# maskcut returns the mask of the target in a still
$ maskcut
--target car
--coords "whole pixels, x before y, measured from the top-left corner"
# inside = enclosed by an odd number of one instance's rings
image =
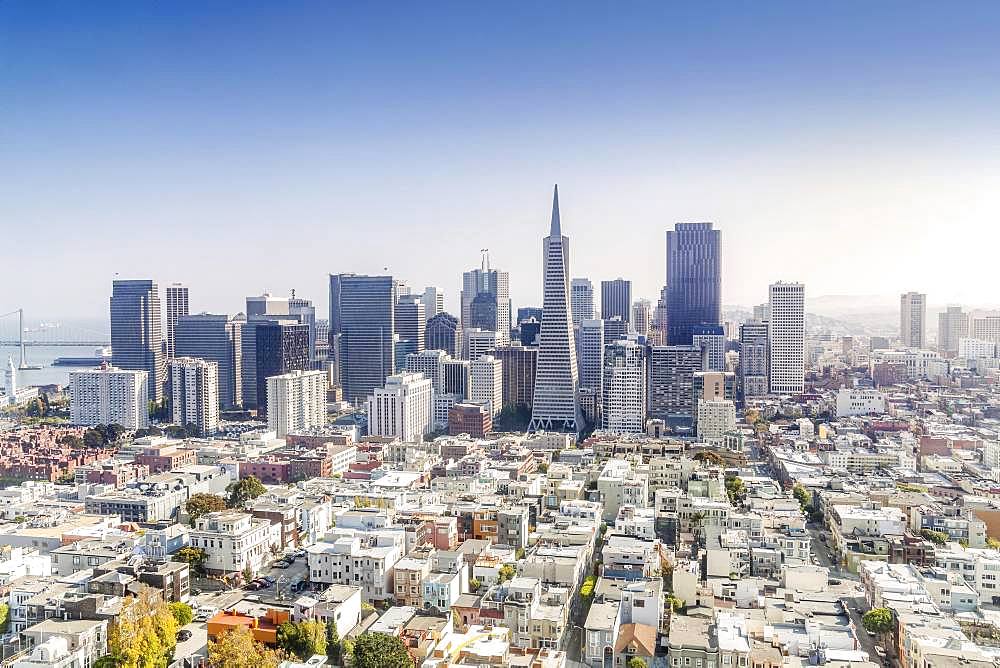
[[[285,569],[289,568],[291,564],[287,562],[282,561],[274,564],[273,567],[279,569]]]
[[[298,558],[305,557],[307,553],[305,549],[298,549],[294,554],[296,558]]]
[[[194,588],[190,590],[191,595],[196,596],[198,596],[202,594],[202,590],[195,588]]]
[[[249,591],[254,591],[258,590],[262,588],[262,584],[258,582],[253,581],[244,586],[244,588]]]
[[[182,629],[177,632],[176,637],[177,642],[183,642],[189,640],[193,635],[191,631],[186,629]]]
[[[830,578],[828,581],[828,584],[833,585],[838,585],[842,584],[842,580],[834,578]]]

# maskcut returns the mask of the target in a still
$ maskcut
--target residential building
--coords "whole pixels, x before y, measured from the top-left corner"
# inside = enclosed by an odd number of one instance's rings
[[[752,320],[740,325],[740,349],[738,387],[738,393],[741,399],[766,395],[769,391],[768,382],[768,323]]]
[[[255,518],[244,512],[229,510],[218,512],[208,513],[199,517],[195,522],[195,526],[190,533],[190,546],[204,550],[206,557],[204,568],[209,574],[222,574],[237,573],[247,569],[254,573],[259,572],[270,557],[270,520]]]
[[[697,406],[697,435],[699,439],[710,443],[721,439],[724,434],[734,431],[736,427],[736,411],[734,402],[731,400],[715,398],[717,399],[699,399]]]
[[[646,391],[646,362],[645,347],[632,340],[624,340],[606,344],[604,353],[603,376],[602,423],[604,429],[614,433],[644,433],[647,406]]]
[[[169,383],[171,400],[170,405],[172,420],[175,424],[182,425],[195,424],[198,428],[198,433],[202,435],[210,435],[215,433],[219,426],[219,408],[218,367],[216,362],[196,358],[178,357],[169,360]]]
[[[326,399],[327,381],[325,372],[320,370],[312,371],[295,370],[288,373],[267,377],[268,428],[276,432],[277,438],[284,438],[288,433],[306,431],[326,424]]]
[[[690,422],[694,417],[695,407],[693,401],[693,374],[702,370],[702,350],[694,345],[680,345],[676,346],[650,346],[648,363],[649,375],[648,391],[649,403],[649,417],[657,419],[673,421],[686,419]]]
[[[144,370],[127,370],[105,365],[98,369],[69,372],[70,422],[76,425],[92,426],[98,424],[119,424],[129,429],[138,429],[148,427],[148,372]]]

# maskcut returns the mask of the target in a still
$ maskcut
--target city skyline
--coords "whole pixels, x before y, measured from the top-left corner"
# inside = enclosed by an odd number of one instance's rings
[[[905,14],[890,6],[867,8],[863,20],[847,9],[771,4],[765,12],[648,6],[628,12],[568,11],[558,5],[506,11],[473,8],[400,10],[388,17],[354,8],[303,5],[303,12],[221,3],[208,10],[152,6],[99,11],[66,5],[61,12],[7,3],[0,16],[9,33],[0,50],[14,55],[0,82],[18,95],[0,112],[5,138],[0,189],[0,244],[18,249],[7,262],[13,276],[27,276],[42,261],[74,273],[73,282],[41,278],[19,284],[21,300],[40,316],[98,316],[113,274],[193,286],[196,310],[233,313],[247,291],[310,295],[322,313],[327,273],[392,274],[414,285],[441,285],[454,314],[460,276],[486,247],[511,277],[511,298],[516,305],[538,304],[541,275],[532,247],[538,210],[552,182],[563,184],[566,216],[574,221],[575,272],[597,283],[627,272],[607,266],[607,257],[629,257],[635,296],[656,299],[664,276],[661,236],[677,222],[713,222],[723,233],[722,303],[751,305],[766,300],[767,285],[779,279],[803,281],[814,295],[926,292],[932,304],[995,302],[987,272],[999,205],[990,187],[1000,172],[994,120],[997,46],[988,29],[999,10],[983,4],[960,13],[929,5]],[[943,228],[980,241],[945,255],[930,239]],[[447,240],[447,252],[433,262],[410,250],[430,234]],[[240,258],[227,266],[226,281],[216,280],[222,258]],[[552,36],[575,33],[580,39],[555,47]]]

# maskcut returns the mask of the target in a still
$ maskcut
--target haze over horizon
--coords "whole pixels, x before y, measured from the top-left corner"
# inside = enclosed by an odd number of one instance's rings
[[[983,3],[954,8],[927,3],[820,6],[776,3],[753,7],[565,4],[487,8],[460,4],[373,9],[310,3],[219,3],[200,5],[108,3],[103,5],[8,3],[0,5],[0,86],[10,94],[0,113],[0,247],[5,248],[5,273],[18,289],[0,302],[0,313],[21,306],[40,317],[96,317],[106,314],[114,274],[190,285],[193,311],[240,312],[246,294],[298,292],[325,314],[327,273],[391,273],[415,287],[441,286],[454,313],[463,271],[479,266],[479,248],[490,247],[493,266],[509,271],[514,306],[541,304],[541,239],[547,232],[552,183],[559,182],[564,233],[571,239],[571,274],[598,282],[620,276],[634,280],[634,296],[655,300],[665,279],[664,232],[678,221],[712,221],[723,233],[723,303],[749,305],[765,301],[769,282],[804,281],[807,296],[927,292],[930,304],[996,304],[990,261],[1000,238],[1000,133],[995,118],[1000,77],[999,6]]]

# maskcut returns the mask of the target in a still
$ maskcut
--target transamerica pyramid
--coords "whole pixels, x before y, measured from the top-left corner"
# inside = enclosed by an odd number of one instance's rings
[[[543,311],[540,332],[531,421],[529,431],[547,430],[579,433],[584,426],[577,395],[578,381],[570,298],[569,239],[562,235],[557,186],[555,186],[549,237],[543,238]]]

